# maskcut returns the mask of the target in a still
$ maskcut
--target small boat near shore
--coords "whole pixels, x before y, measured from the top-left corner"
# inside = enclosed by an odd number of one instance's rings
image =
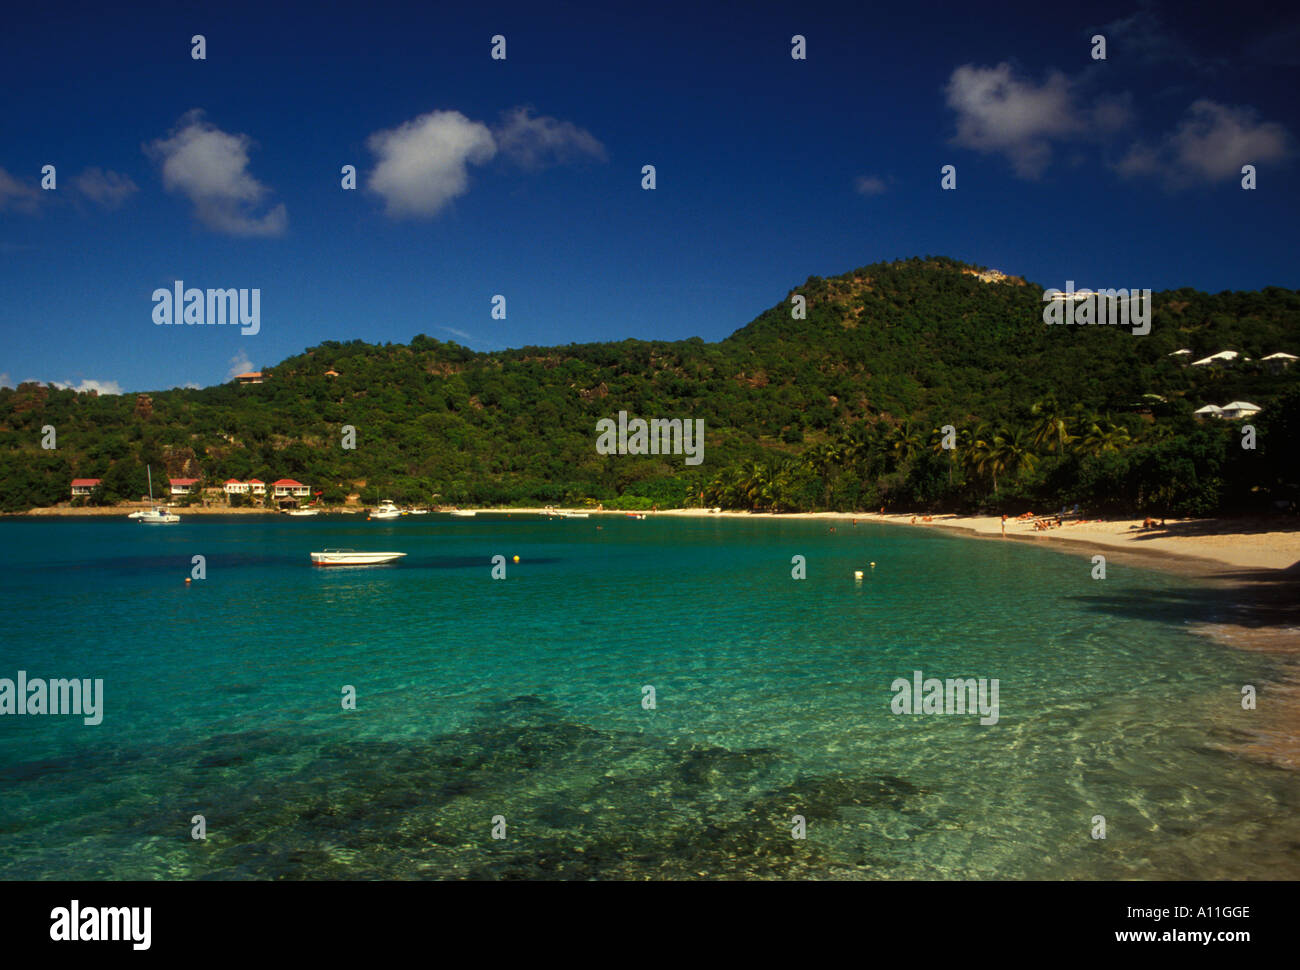
[[[143,524],[172,524],[179,523],[180,516],[169,511],[166,506],[156,506],[148,510],[131,513],[128,517],[134,519]],[[153,501],[151,471],[151,467],[147,466],[148,485],[151,505]]]
[[[567,511],[562,510],[555,513],[556,517],[567,519],[585,519],[589,518],[589,513],[585,512]]]
[[[311,560],[314,565],[325,566],[348,566],[375,565],[389,563],[405,556],[404,552],[361,552],[350,549],[334,549],[310,553]]]
[[[286,515],[297,517],[311,517],[319,514],[319,510],[311,508],[299,508],[286,511]]]
[[[391,500],[385,500],[374,510],[370,513],[369,518],[382,520],[399,518],[403,513]]]
[[[477,515],[477,510],[462,510],[456,509],[450,511],[450,515],[454,517],[458,517],[471,518]]]
[[[171,512],[165,507],[156,507],[146,511],[132,513],[130,517],[144,524],[173,524],[180,522],[180,516]]]

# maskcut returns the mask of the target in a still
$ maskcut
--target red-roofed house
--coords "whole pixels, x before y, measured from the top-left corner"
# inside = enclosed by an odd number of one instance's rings
[[[262,372],[250,372],[236,375],[236,381],[240,384],[259,384],[263,382],[264,376]]]
[[[310,496],[310,487],[291,479],[281,479],[272,484],[274,498],[300,496],[306,497]]]
[[[169,478],[170,490],[172,495],[185,495],[192,494],[199,481],[197,478]]]
[[[227,495],[236,494],[248,494],[250,487],[250,483],[237,480],[232,478],[226,481],[223,486],[223,490]]]
[[[92,492],[94,488],[100,484],[101,479],[95,478],[78,478],[71,481],[71,493],[72,497],[89,496]]]
[[[264,495],[266,488],[265,483],[260,480],[254,478],[249,480],[246,484],[248,485],[252,494],[257,495]]]

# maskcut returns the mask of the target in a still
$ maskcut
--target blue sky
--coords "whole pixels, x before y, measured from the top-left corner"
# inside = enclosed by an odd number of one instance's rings
[[[134,12],[29,4],[9,12],[0,42],[0,385],[34,380],[123,392],[217,383],[329,339],[406,342],[418,332],[480,350],[618,339],[724,338],[811,275],[833,275],[878,260],[936,253],[999,268],[1049,286],[1195,287],[1211,291],[1300,285],[1294,238],[1300,199],[1296,111],[1298,14],[1129,3],[1084,5],[776,4],[303,4],[139,5]],[[188,286],[261,289],[261,331],[153,325],[151,293],[180,279]],[[1241,190],[1241,164],[1257,165],[1258,189]],[[939,168],[957,166],[957,191],[941,191]],[[342,165],[357,166],[357,190],[340,188]],[[57,188],[39,188],[43,165],[56,165]],[[1092,59],[1090,37],[1107,37],[1107,59]],[[642,190],[642,165],[656,165],[657,188]],[[493,295],[506,296],[506,320],[491,319]],[[192,35],[205,35],[206,60],[191,58]],[[806,37],[806,60],[791,58],[793,34]],[[494,34],[506,37],[506,59],[490,57]]]

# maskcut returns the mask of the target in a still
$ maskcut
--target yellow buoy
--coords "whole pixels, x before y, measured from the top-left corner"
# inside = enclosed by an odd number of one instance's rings
[[[875,568],[876,564],[875,562],[871,562],[870,565],[871,568]]]
[[[192,581],[191,577],[186,577],[185,582],[188,586]]]
[[[864,573],[860,570],[854,571],[854,576],[855,580],[862,580]]]
[[[513,562],[517,563],[520,561],[520,557],[516,554],[513,558]]]

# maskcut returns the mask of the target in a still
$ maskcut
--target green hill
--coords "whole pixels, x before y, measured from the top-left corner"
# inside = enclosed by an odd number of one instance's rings
[[[1295,499],[1298,367],[1272,374],[1258,361],[1277,351],[1300,354],[1300,293],[1280,288],[1212,295],[1189,289],[1155,293],[1150,334],[1136,337],[1121,326],[1046,326],[1040,286],[1013,278],[988,282],[974,274],[984,269],[938,257],[867,266],[834,278],[810,278],[749,324],[719,343],[626,341],[481,353],[420,335],[408,345],[325,342],[270,368],[263,384],[97,397],[31,384],[0,391],[0,506],[8,512],[66,500],[71,477],[104,478],[97,502],[139,496],[146,462],[158,477],[297,479],[325,490],[327,502],[359,489],[365,499],[497,504],[598,500],[628,507],[705,503],[758,508],[967,508],[1067,502],[1172,514],[1256,507]],[[620,411],[642,418],[702,418],[707,429],[704,462],[692,468],[679,456],[599,455],[595,423]],[[1255,450],[1241,448],[1241,422],[1192,420],[1193,409],[1238,400],[1260,404]],[[1254,360],[1226,369],[1181,366],[1168,354],[1184,347],[1197,359],[1228,348]],[[57,449],[41,449],[42,427],[55,427]],[[806,319],[792,318],[790,297],[807,299]],[[356,449],[343,448],[343,428],[355,427]],[[953,426],[947,450],[937,429]]]

